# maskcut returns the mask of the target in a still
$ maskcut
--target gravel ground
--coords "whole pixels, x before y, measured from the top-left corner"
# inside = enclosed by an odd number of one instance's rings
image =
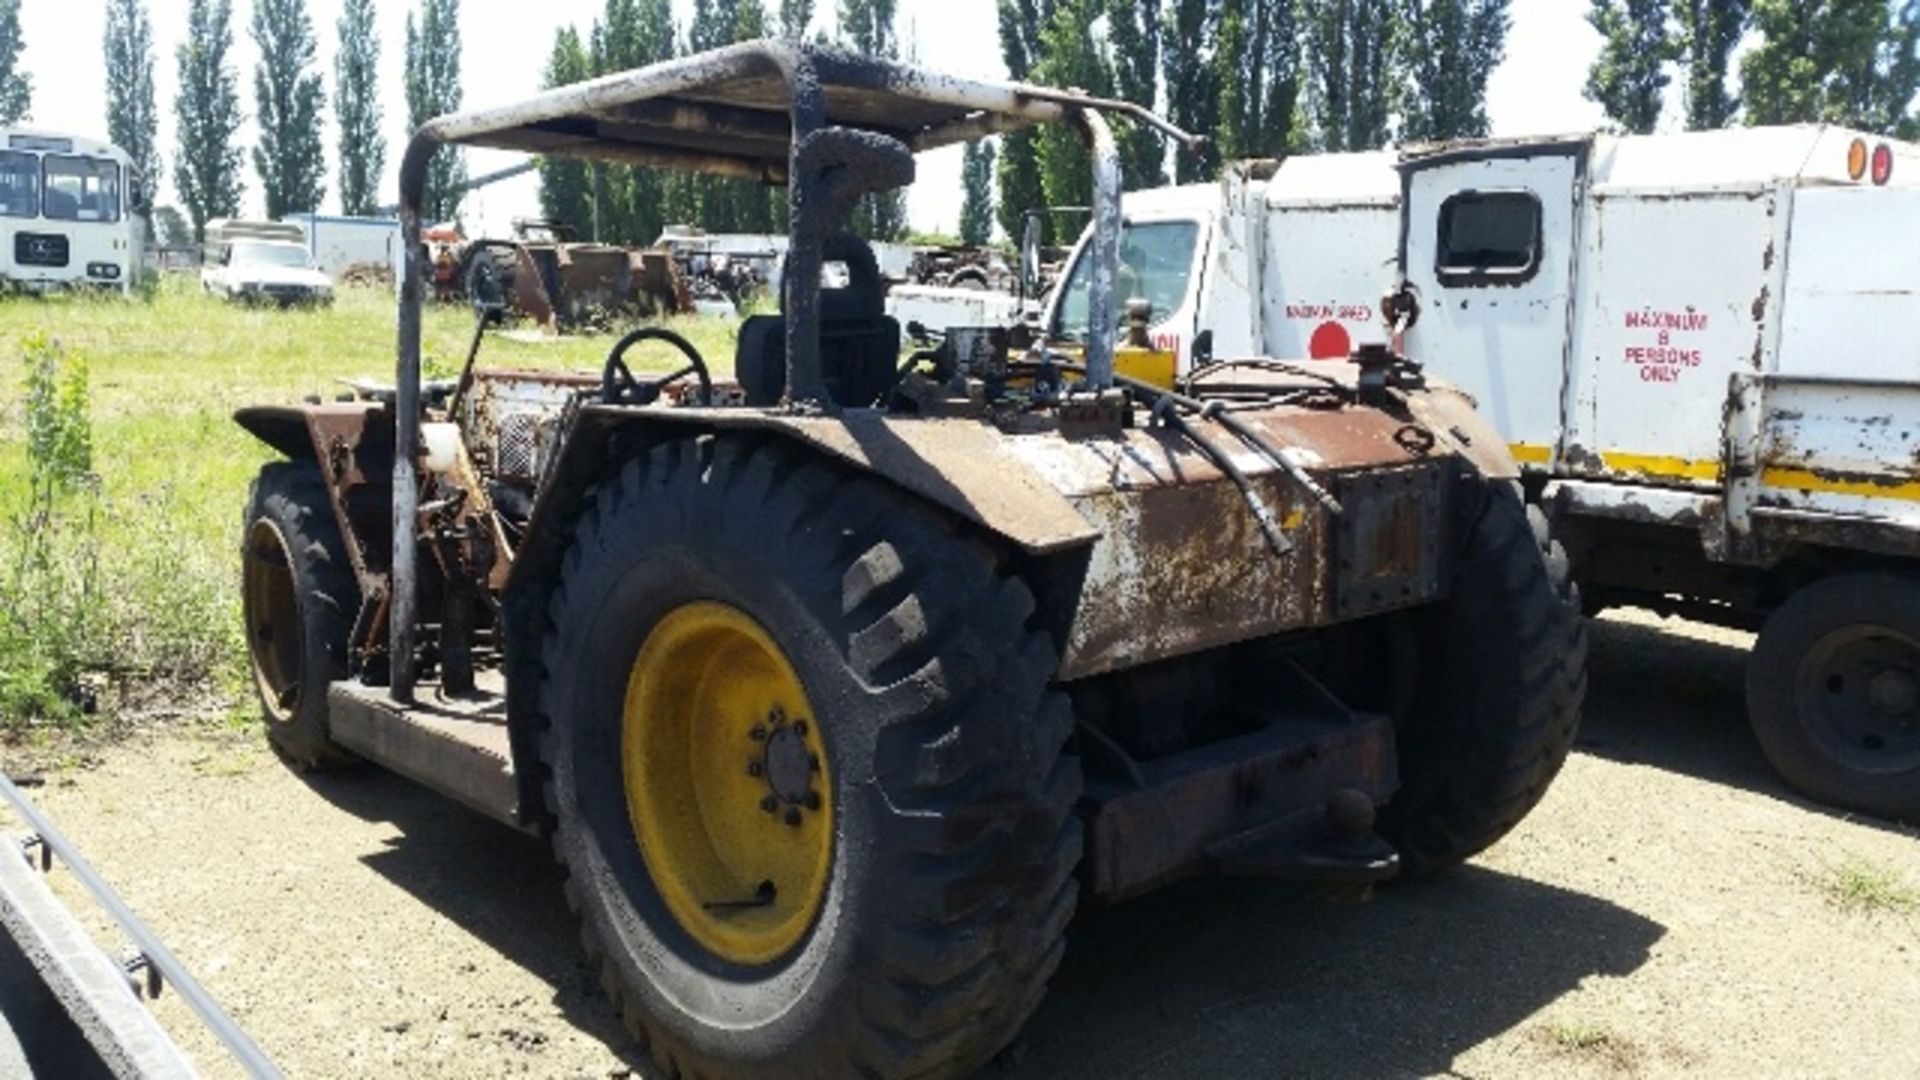
[[[1830,812],[1786,793],[1745,731],[1739,682],[1748,635],[1625,613],[1596,626],[1593,687],[1581,743],[1546,801],[1515,834],[1469,867],[1353,905],[1331,903],[1305,888],[1254,882],[1195,882],[1080,918],[1049,997],[996,1077],[1074,1077],[1658,1075],[1912,1077],[1920,1074],[1920,844],[1914,831]],[[248,734],[175,733],[106,748],[95,768],[55,775],[33,795],[269,1053],[292,1075],[644,1075],[645,1067],[582,966],[555,872],[539,845],[376,769],[308,779],[290,774]],[[234,1072],[174,995],[163,995],[157,1011],[211,1074]],[[72,902],[78,889],[56,870],[54,886]]]

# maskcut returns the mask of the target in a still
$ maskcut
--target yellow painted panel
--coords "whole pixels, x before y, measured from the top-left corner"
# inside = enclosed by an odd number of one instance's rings
[[[1717,481],[1720,473],[1720,462],[1716,460],[1697,460],[1665,455],[1650,455],[1616,451],[1608,451],[1601,454],[1603,463],[1611,470],[1661,478]]]
[[[1920,481],[1889,478],[1882,480],[1868,477],[1823,475],[1806,469],[1770,466],[1762,470],[1761,481],[1764,486],[1798,489],[1802,491],[1841,494],[1875,498],[1920,500]]]
[[[1176,355],[1172,352],[1121,346],[1115,352],[1114,364],[1116,373],[1165,389],[1173,389],[1176,372]]]

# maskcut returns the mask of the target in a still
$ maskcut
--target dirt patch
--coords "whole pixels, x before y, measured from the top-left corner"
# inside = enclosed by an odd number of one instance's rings
[[[1470,866],[1351,905],[1330,903],[1309,889],[1267,882],[1197,881],[1080,917],[1051,992],[998,1077],[1068,1078],[1305,1075],[1920,1075],[1920,914],[1895,905],[1846,910],[1832,896],[1835,868],[1857,864],[1920,883],[1920,840],[1909,830],[1828,811],[1790,795],[1766,766],[1745,727],[1739,693],[1747,635],[1626,614],[1597,625],[1589,717],[1576,753],[1542,807],[1512,836]],[[645,1068],[582,962],[555,871],[543,847],[378,769],[308,777],[288,772],[252,735],[199,727],[98,750],[98,767],[54,773],[33,794],[290,1075],[622,1075]],[[158,1012],[211,1074],[235,1073],[171,994]],[[75,900],[72,879],[55,871],[55,889]],[[1874,877],[1855,891],[1887,896]]]

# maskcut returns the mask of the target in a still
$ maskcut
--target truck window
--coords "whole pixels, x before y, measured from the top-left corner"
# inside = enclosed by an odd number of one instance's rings
[[[121,214],[120,171],[117,163],[106,159],[49,155],[45,160],[45,216],[50,219],[77,221],[113,222],[119,220]]]
[[[1117,284],[1118,313],[1123,324],[1127,300],[1145,298],[1151,305],[1151,320],[1157,323],[1177,310],[1186,297],[1199,230],[1197,221],[1167,221],[1124,225],[1121,235],[1119,280]],[[1085,337],[1088,318],[1091,265],[1090,251],[1084,247],[1067,279],[1050,334],[1055,341],[1078,342]]]
[[[1455,193],[1442,202],[1437,219],[1436,274],[1443,286],[1511,285],[1532,277],[1538,267],[1541,232],[1541,207],[1537,196],[1525,191],[1469,191]]]
[[[38,155],[14,151],[0,151],[0,216],[32,218],[39,214],[40,171]]]

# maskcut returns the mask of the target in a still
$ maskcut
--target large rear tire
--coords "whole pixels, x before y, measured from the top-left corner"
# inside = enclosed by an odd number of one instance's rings
[[[1066,698],[1049,685],[1057,662],[1048,636],[1028,625],[1034,598],[989,548],[916,500],[876,480],[849,476],[783,446],[709,439],[660,445],[604,485],[579,523],[552,600],[542,656],[542,749],[556,849],[588,951],[628,1026],[666,1070],[685,1076],[943,1075],[968,1072],[1012,1040],[1058,963],[1077,896],[1079,763],[1062,751],[1072,726]]]
[[[1586,625],[1566,555],[1550,535],[1547,520],[1537,507],[1527,505],[1516,485],[1490,481],[1481,508],[1457,545],[1449,600],[1416,616],[1413,629],[1419,674],[1418,690],[1396,727],[1400,787],[1380,813],[1379,832],[1400,851],[1404,876],[1421,875],[1468,859],[1509,833],[1538,803],[1568,755],[1576,733],[1586,684]]]
[[[328,732],[328,686],[347,675],[347,640],[359,597],[318,466],[310,462],[278,462],[264,466],[254,481],[244,521],[242,549],[242,599],[251,673],[261,703],[267,739],[283,756],[302,768],[328,768],[350,763],[356,758],[332,742]]]
[[[1749,661],[1745,680],[1751,726],[1770,762],[1797,790],[1824,803],[1895,819],[1920,822],[1920,579],[1889,573],[1851,573],[1818,581],[1791,595],[1765,622]]]

